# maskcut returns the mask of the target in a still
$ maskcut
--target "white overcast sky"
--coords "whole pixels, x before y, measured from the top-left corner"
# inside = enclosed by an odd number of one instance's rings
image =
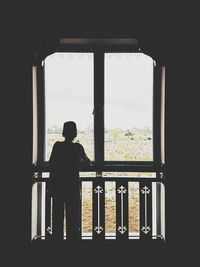
[[[119,127],[123,129],[130,129],[134,127],[140,128],[147,127],[152,127],[153,66],[153,61],[150,57],[140,53],[108,53],[105,56],[105,121],[105,128],[114,128]],[[76,122],[79,129],[85,129],[87,126],[93,128],[93,116],[92,114],[94,106],[93,101],[93,87],[94,83],[93,74],[93,53],[55,53],[45,58],[45,77],[46,99],[46,118],[47,128],[54,125],[61,127],[65,121],[72,120]]]

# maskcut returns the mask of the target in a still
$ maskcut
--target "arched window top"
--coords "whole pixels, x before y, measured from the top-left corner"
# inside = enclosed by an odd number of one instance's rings
[[[109,52],[116,51],[121,52],[125,51],[136,52],[141,52],[149,56],[159,64],[161,65],[165,65],[166,61],[162,47],[155,41],[148,40],[144,40],[144,38],[81,38],[63,37],[61,38],[56,38],[48,40],[41,42],[35,50],[33,57],[33,65],[41,64],[42,61],[48,56],[56,52],[67,52],[72,51],[76,52],[81,51],[90,51],[92,52],[97,49],[103,50],[105,52]]]

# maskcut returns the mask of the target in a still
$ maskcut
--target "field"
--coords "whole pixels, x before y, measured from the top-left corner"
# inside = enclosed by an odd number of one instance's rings
[[[105,148],[105,160],[124,161],[152,161],[152,132],[148,129],[135,129],[123,131],[117,128],[118,129],[106,130],[105,135],[104,150]],[[74,141],[79,142],[83,145],[84,149],[90,160],[94,160],[94,139],[93,134],[91,130],[85,131],[80,131],[77,137]],[[46,153],[46,158],[48,161],[54,143],[57,141],[64,141],[62,136],[60,132],[54,133],[50,129],[47,134]]]

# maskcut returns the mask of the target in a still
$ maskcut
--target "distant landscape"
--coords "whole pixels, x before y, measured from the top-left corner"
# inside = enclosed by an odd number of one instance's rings
[[[152,133],[149,128],[139,129],[135,128],[131,129],[123,130],[119,128],[111,129],[105,131],[105,160],[110,161],[110,160],[121,161],[152,161]],[[79,142],[83,145],[84,149],[90,160],[94,160],[94,140],[93,133],[92,129],[88,129],[84,130],[79,130],[77,138],[73,141]],[[47,132],[46,155],[47,161],[49,158],[52,150],[53,144],[57,141],[63,141],[62,133],[62,129],[56,126],[51,126],[53,127],[48,128]]]

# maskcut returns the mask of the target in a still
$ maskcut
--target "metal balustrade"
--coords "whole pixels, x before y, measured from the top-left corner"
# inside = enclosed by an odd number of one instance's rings
[[[80,177],[80,189],[81,194],[80,201],[80,213],[81,219],[80,236],[80,240],[100,240],[113,239],[117,241],[136,239],[140,240],[165,239],[164,218],[164,181],[162,172],[157,172],[154,177],[131,177],[127,176],[123,177],[101,177]],[[53,202],[48,190],[49,173],[46,168],[45,171],[35,171],[33,176],[32,217],[32,239],[42,239],[47,240],[51,238],[52,226],[52,204]],[[88,189],[89,206],[90,214],[85,214],[86,210],[83,204],[85,200],[84,191],[85,185]],[[107,206],[110,200],[112,203],[110,210]],[[67,233],[63,233],[63,239],[67,239]],[[134,220],[136,230],[133,229],[132,220]],[[137,211],[133,213],[133,206]],[[84,230],[89,227],[89,232]],[[107,197],[110,194],[112,198]],[[86,222],[82,220],[85,218]],[[135,201],[133,205],[133,200]]]

